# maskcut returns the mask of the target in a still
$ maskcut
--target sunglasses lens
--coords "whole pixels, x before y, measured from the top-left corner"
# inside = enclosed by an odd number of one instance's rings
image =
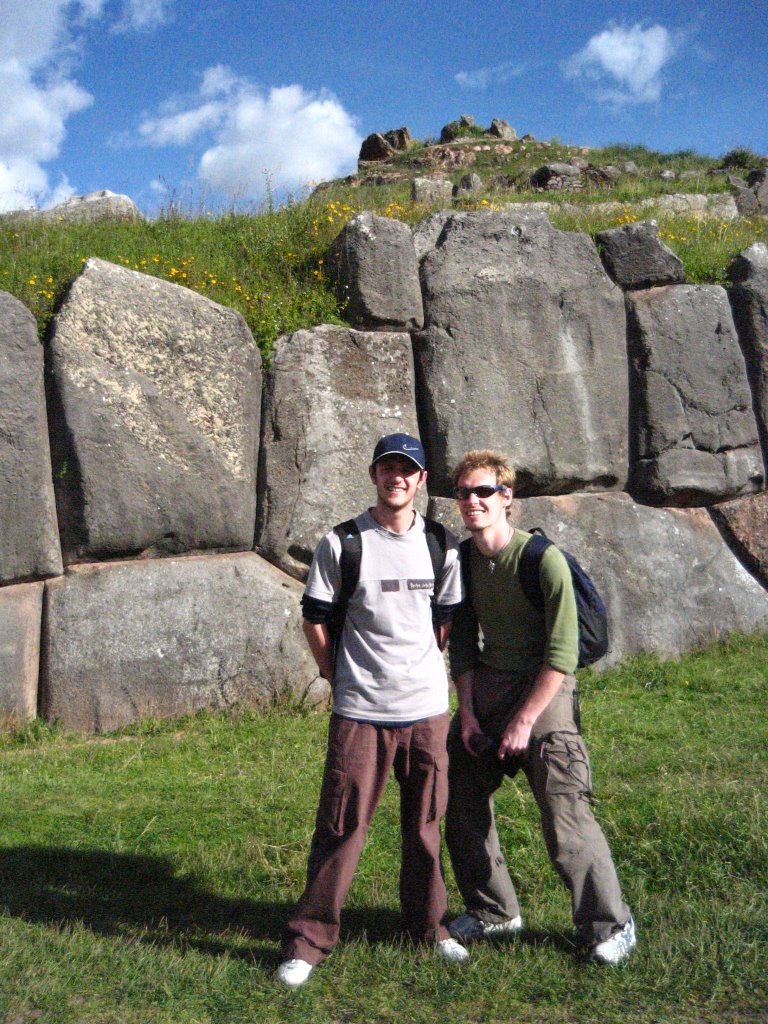
[[[494,494],[500,491],[502,488],[498,486],[485,485],[481,485],[476,487],[468,487],[460,486],[455,489],[455,495],[458,500],[467,500],[473,494],[482,499],[488,499]]]

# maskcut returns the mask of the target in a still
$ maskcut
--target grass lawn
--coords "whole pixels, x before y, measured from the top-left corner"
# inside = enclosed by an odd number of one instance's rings
[[[302,884],[322,766],[326,715],[297,709],[194,716],[176,723],[152,723],[99,739],[61,733],[38,723],[0,735],[0,1020],[18,1024],[243,1024],[253,1022],[579,1022],[755,1022],[768,1020],[768,635],[734,640],[672,663],[643,657],[582,683],[584,724],[597,782],[597,807],[638,924],[640,946],[634,959],[615,971],[586,964],[575,956],[567,895],[546,862],[533,803],[524,784],[506,783],[496,804],[500,831],[524,906],[526,932],[506,945],[475,947],[469,966],[439,963],[431,951],[401,946],[397,936],[398,824],[394,782],[376,818],[348,903],[341,945],[302,991],[286,993],[273,984],[281,925]],[[451,910],[461,909],[449,867]]]

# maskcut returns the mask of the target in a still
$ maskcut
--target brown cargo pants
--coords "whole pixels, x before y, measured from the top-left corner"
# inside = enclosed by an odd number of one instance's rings
[[[400,877],[400,897],[403,930],[414,940],[438,941],[447,937],[447,898],[441,862],[441,823],[447,803],[447,764],[446,739],[449,715],[443,714],[400,728],[387,728],[331,716],[326,763],[308,864],[306,888],[290,916],[283,935],[283,958],[298,958],[315,965],[328,956],[338,942],[341,909],[353,877],[371,821],[392,768],[400,788],[402,855]]]
[[[591,772],[588,755],[574,716],[575,679],[570,676],[534,725],[526,758],[500,762],[493,751],[473,758],[462,744],[459,716],[453,720],[449,734],[449,800],[446,818],[446,840],[457,882],[468,912],[489,923],[512,919],[520,914],[519,902],[500,845],[495,822],[493,796],[506,776],[512,777],[522,768],[540,811],[542,829],[550,860],[570,891],[573,919],[581,940],[590,946],[606,939],[626,924],[631,912],[623,900],[610,849],[591,808]],[[529,693],[532,682],[482,665],[476,670],[474,688],[475,712],[485,733],[496,740]]]

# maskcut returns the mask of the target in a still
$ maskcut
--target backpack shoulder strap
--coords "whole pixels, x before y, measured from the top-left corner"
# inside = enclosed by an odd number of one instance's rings
[[[447,535],[445,527],[435,520],[424,517],[425,531],[425,537],[432,564],[435,583],[435,594],[439,584],[442,580],[445,568],[447,545]]]
[[[334,527],[334,531],[341,540],[341,555],[340,559],[341,581],[338,605],[345,610],[357,585],[359,578],[362,553],[362,543],[359,528],[354,519],[350,519]]]
[[[538,527],[530,531],[532,535],[523,548],[520,558],[518,574],[521,585],[527,599],[537,610],[544,610],[544,600],[539,581],[539,568],[543,554],[552,543]]]
[[[461,574],[463,587],[464,601],[468,602],[471,601],[471,568],[472,538],[468,537],[460,543]]]

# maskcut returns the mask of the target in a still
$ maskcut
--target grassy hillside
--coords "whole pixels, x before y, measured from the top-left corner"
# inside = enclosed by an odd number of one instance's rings
[[[525,784],[505,783],[497,803],[498,828],[521,894],[527,930],[509,944],[476,948],[466,968],[438,963],[431,951],[406,948],[397,939],[399,840],[396,788],[392,782],[376,818],[350,895],[340,948],[304,990],[291,994],[274,988],[280,929],[302,886],[322,767],[326,716],[293,707],[262,714],[206,713],[175,723],[151,722],[109,737],[89,738],[54,731],[40,723],[0,734],[0,1020],[40,1024],[305,1024],[466,1021],[472,1024],[567,1022],[583,1024],[719,1024],[763,1021],[768,1000],[768,634],[732,641],[666,664],[646,656],[582,682],[584,723],[596,780],[596,810],[611,843],[623,885],[638,922],[639,946],[636,956],[619,970],[599,969],[576,958],[567,895],[547,863],[532,800]],[[450,909],[462,909],[449,867]]]
[[[18,297],[36,316],[42,336],[68,288],[88,257],[95,256],[189,287],[243,313],[266,359],[280,334],[322,322],[344,323],[344,311],[328,281],[324,260],[328,245],[348,219],[365,208],[413,224],[432,211],[410,200],[410,179],[423,172],[424,146],[420,144],[376,169],[384,184],[365,184],[365,173],[352,184],[342,181],[325,185],[309,197],[255,213],[231,213],[213,218],[200,208],[186,212],[173,205],[157,221],[137,224],[110,221],[93,224],[42,223],[14,218],[0,220],[0,288]],[[568,159],[584,152],[577,147],[521,141],[502,154],[489,145],[489,152],[480,152],[473,167],[487,184],[487,191],[462,204],[464,208],[498,208],[510,201],[546,200],[580,205],[583,213],[553,213],[550,218],[558,228],[594,232],[641,216],[629,206],[609,214],[591,212],[592,204],[611,200],[625,203],[676,191],[697,192],[721,191],[728,188],[723,174],[711,174],[723,163],[691,153],[659,154],[641,147],[613,147],[589,152],[589,161],[601,165],[635,160],[640,174],[623,174],[610,185],[590,185],[578,193],[532,193],[525,184],[530,171],[545,162]],[[691,282],[725,282],[731,258],[755,240],[768,241],[768,218],[724,223],[658,215],[663,240],[681,256]],[[520,182],[514,189],[500,193],[491,186],[492,174],[504,174]],[[665,181],[657,176],[661,170],[684,170],[697,175],[689,181]],[[752,158],[748,151],[739,151],[742,164]],[[465,171],[459,169],[448,175],[457,181]],[[655,216],[652,209],[642,211],[642,219]]]

